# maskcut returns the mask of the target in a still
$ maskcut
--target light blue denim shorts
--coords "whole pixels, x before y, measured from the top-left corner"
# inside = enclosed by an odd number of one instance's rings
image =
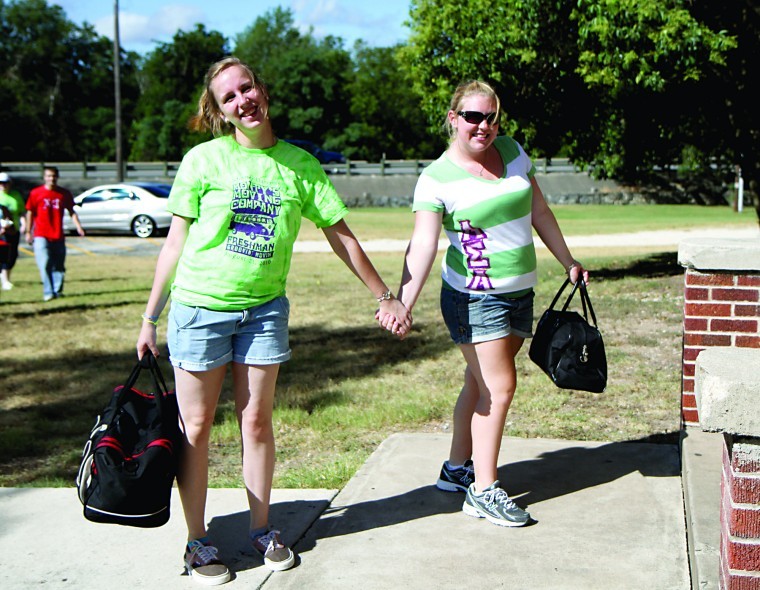
[[[287,297],[281,296],[258,306],[238,311],[217,311],[185,305],[172,300],[168,319],[167,338],[171,365],[189,371],[207,371],[226,364],[231,361],[248,365],[262,365],[277,364],[288,360],[291,354],[288,336],[288,322],[290,306]]]
[[[457,344],[476,343],[499,339],[511,334],[524,338],[532,338],[533,308],[534,292],[532,291],[517,297],[499,294],[480,294],[465,293],[445,287],[441,291],[440,302],[443,318],[453,341]]]

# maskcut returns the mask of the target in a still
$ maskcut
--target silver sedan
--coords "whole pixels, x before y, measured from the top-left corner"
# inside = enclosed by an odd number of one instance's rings
[[[167,211],[167,201],[171,186],[167,184],[144,182],[101,185],[90,189],[74,198],[76,212],[85,231],[99,232],[103,231],[119,233],[130,232],[141,238],[146,238],[168,230],[173,215]],[[68,232],[75,231],[75,227],[67,214],[64,218],[64,229]]]

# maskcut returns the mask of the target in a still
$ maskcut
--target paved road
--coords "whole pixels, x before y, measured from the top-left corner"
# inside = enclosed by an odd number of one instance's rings
[[[593,248],[647,246],[662,247],[675,250],[683,239],[694,237],[722,237],[747,240],[760,239],[760,230],[756,228],[715,227],[683,230],[649,231],[621,234],[604,234],[589,236],[567,236],[566,241],[571,248]],[[154,256],[158,254],[165,238],[153,238],[141,239],[130,236],[101,236],[71,237],[67,238],[67,248],[69,255],[109,255]],[[367,252],[391,251],[404,252],[408,244],[408,240],[370,240],[362,243]],[[299,241],[295,245],[295,252],[330,252],[330,247],[326,241]],[[24,245],[20,250],[20,256],[34,256],[30,246]],[[445,249],[447,242],[443,239],[439,244],[439,249]],[[536,238],[537,249],[546,247]]]

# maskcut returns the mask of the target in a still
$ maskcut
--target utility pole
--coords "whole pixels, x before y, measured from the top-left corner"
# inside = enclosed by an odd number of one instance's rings
[[[124,165],[122,149],[122,125],[121,102],[120,65],[120,46],[119,23],[119,0],[114,0],[114,61],[113,65],[114,75],[115,111],[115,153],[117,172],[117,182],[123,182],[124,178]]]

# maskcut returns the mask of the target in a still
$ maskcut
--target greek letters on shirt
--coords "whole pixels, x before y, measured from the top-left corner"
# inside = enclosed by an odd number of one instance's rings
[[[271,259],[274,254],[275,242],[274,238],[282,201],[279,188],[266,185],[259,180],[246,178],[235,181],[233,188],[233,197],[230,205],[232,213],[226,245],[226,251],[239,254],[262,260]]]
[[[44,197],[42,201],[42,209],[45,210],[53,209],[54,210],[61,210],[61,198],[56,198]]]
[[[472,226],[469,220],[460,220],[459,222],[462,235],[461,241],[463,249],[467,258],[467,265],[473,276],[467,286],[468,289],[485,291],[493,288],[491,280],[487,273],[491,266],[489,257],[482,255],[486,248],[485,241],[488,237],[484,230]]]

